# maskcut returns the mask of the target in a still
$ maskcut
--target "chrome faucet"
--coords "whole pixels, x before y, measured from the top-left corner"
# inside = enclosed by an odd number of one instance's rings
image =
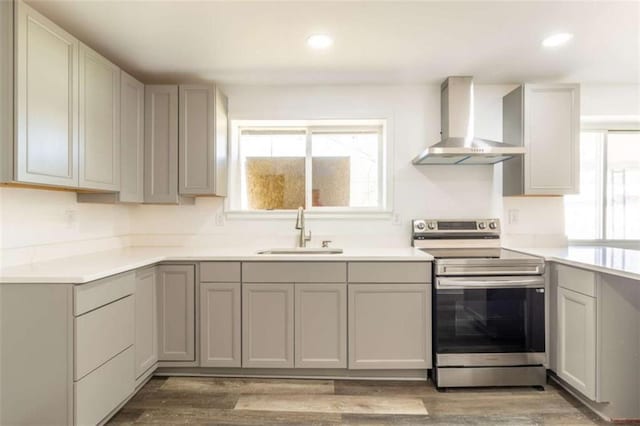
[[[304,209],[303,207],[299,207],[297,212],[297,216],[295,229],[301,230],[300,232],[298,244],[298,248],[305,248],[307,243],[307,242],[311,240],[311,230],[306,235],[305,228],[305,224]]]

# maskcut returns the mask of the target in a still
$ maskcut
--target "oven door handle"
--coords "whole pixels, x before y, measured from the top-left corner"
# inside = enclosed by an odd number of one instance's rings
[[[544,288],[545,280],[541,277],[520,278],[498,279],[457,278],[447,278],[442,277],[437,278],[436,289],[467,289],[498,288]]]

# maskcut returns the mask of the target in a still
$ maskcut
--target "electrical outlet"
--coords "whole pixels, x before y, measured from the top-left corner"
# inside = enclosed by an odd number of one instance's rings
[[[220,211],[221,212],[217,212],[215,218],[215,222],[216,226],[224,226],[225,219],[224,217],[224,213]]]
[[[508,223],[511,224],[517,224],[519,220],[519,210],[517,209],[509,209],[508,212]]]
[[[392,223],[395,225],[401,225],[402,222],[401,217],[399,213],[394,213],[392,217]]]
[[[73,228],[76,224],[77,220],[77,211],[72,209],[67,209],[64,214],[65,216],[66,228],[69,229]]]

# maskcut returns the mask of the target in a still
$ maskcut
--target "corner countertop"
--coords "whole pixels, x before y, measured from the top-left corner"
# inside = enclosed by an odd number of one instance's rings
[[[595,271],[629,278],[635,280],[640,280],[640,251],[638,250],[601,246],[567,246],[569,247],[551,248],[508,248],[511,250],[538,256],[543,257],[547,260],[559,263]]]
[[[344,261],[432,261],[433,257],[413,247],[401,248],[359,248],[345,249],[343,254],[304,254],[282,255],[258,255],[256,249],[228,249],[199,247],[132,247],[120,249],[98,252],[80,256],[76,256],[3,268],[0,269],[0,283],[24,283],[81,284],[162,262],[173,261],[178,262],[193,261]]]

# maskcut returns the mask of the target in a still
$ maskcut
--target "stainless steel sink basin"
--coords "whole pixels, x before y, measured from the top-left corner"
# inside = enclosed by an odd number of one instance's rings
[[[337,248],[272,248],[274,249],[262,250],[257,252],[257,254],[264,255],[316,255],[335,254],[339,254],[343,253],[343,249]]]

